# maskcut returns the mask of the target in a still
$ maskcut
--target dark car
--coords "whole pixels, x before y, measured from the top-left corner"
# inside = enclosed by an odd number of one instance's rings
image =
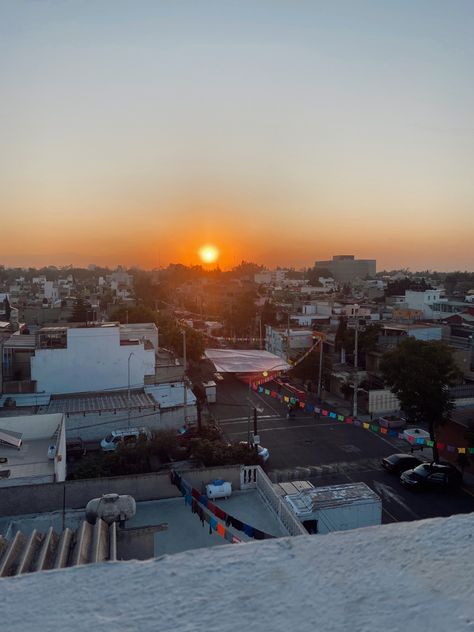
[[[410,489],[431,490],[452,490],[460,487],[462,483],[462,473],[455,467],[449,463],[423,463],[415,468],[403,472],[400,478],[401,484]]]
[[[386,470],[399,475],[408,470],[413,469],[422,464],[424,462],[417,457],[406,453],[396,453],[382,459],[381,464]]]
[[[74,460],[80,458],[86,454],[86,448],[83,441],[79,438],[75,438],[73,439],[69,439],[66,443],[66,456],[67,460]]]

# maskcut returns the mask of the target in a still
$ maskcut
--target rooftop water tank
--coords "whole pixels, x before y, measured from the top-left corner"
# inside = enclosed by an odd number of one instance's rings
[[[114,493],[102,495],[100,498],[95,498],[89,501],[86,507],[86,518],[89,523],[94,524],[98,518],[102,519],[108,524],[115,522],[123,523],[134,516],[136,512],[136,501],[131,495],[121,495]]]

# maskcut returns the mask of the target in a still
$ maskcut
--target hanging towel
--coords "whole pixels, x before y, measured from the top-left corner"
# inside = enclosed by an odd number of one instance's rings
[[[244,529],[244,524],[239,520],[233,517],[231,517],[231,523],[234,528],[240,531],[243,531]]]
[[[220,519],[224,521],[225,521],[227,517],[227,513],[217,506],[215,506],[214,514]]]
[[[245,524],[243,526],[243,530],[245,534],[249,537],[254,537],[254,529],[252,526]]]

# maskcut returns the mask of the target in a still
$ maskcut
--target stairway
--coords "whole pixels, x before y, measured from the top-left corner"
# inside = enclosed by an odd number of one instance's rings
[[[97,520],[94,526],[84,520],[76,531],[66,528],[60,535],[55,532],[52,527],[45,533],[39,533],[35,528],[28,537],[18,530],[9,540],[0,534],[0,578],[45,570],[56,569],[116,559],[116,524],[108,525],[102,520]]]

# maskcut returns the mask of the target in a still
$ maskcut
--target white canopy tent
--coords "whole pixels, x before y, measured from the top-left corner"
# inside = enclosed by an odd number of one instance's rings
[[[284,372],[292,367],[279,357],[267,351],[257,350],[213,349],[206,349],[205,355],[214,365],[217,371],[221,373],[234,373],[245,374],[271,372]]]

